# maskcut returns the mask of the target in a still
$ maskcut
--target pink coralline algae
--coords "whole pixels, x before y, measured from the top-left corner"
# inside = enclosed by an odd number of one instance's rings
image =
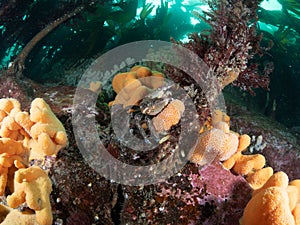
[[[122,210],[122,217],[124,224],[205,224],[238,225],[239,218],[242,217],[243,209],[251,197],[251,189],[243,177],[234,175],[224,169],[219,163],[215,163],[202,168],[192,164],[186,165],[181,172],[164,182],[156,185],[147,186],[142,188],[124,187],[124,195],[128,197],[124,200],[124,206]]]

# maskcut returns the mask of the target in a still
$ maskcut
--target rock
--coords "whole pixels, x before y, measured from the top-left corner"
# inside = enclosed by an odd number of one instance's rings
[[[176,175],[166,181],[159,184],[146,186],[142,188],[132,187],[124,187],[124,194],[125,198],[121,216],[122,224],[202,224],[209,224],[238,225],[244,208],[251,197],[251,189],[243,177],[234,175],[227,171],[219,163],[215,163],[202,168],[202,169],[194,164],[188,164]]]
[[[287,173],[290,180],[299,179],[300,169],[300,140],[289,129],[275,121],[260,114],[252,112],[237,104],[231,102],[227,103],[228,109],[228,113],[231,117],[232,129],[233,130],[241,134],[248,134],[252,139],[252,149],[255,153],[259,153],[265,156],[268,166],[271,166],[274,170],[274,172],[283,171]],[[259,135],[262,137],[262,142],[258,146],[257,144]]]

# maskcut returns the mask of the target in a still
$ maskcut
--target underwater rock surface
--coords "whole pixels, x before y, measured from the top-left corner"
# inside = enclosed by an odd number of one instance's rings
[[[113,184],[109,181],[102,177],[90,167],[84,160],[79,150],[76,145],[74,137],[72,133],[72,127],[69,119],[64,116],[64,124],[68,133],[70,144],[69,142],[69,147],[61,151],[57,157],[57,159],[49,159],[50,171],[49,175],[53,184],[53,191],[51,196],[52,208],[54,215],[54,219],[59,225],[59,221],[67,225],[72,225],[81,224],[85,225],[94,224],[114,224],[112,219],[111,212],[117,201],[117,184]]]
[[[51,195],[51,201],[55,224],[65,224],[69,225],[84,224],[196,224],[239,224],[239,220],[247,203],[251,197],[251,189],[243,177],[237,176],[226,170],[217,162],[202,168],[190,163],[185,166],[178,174],[159,184],[142,187],[125,186],[112,183],[99,175],[86,163],[81,155],[74,138],[71,123],[71,113],[75,88],[59,86],[53,87],[46,87],[32,83],[32,98],[37,96],[45,99],[66,128],[69,138],[69,146],[60,152],[56,159],[49,157],[46,161],[46,165],[50,171],[49,175],[53,183],[53,191]],[[228,113],[231,117],[232,129],[241,134],[245,133],[256,137],[252,142],[252,152],[259,152],[267,158],[267,164],[273,167],[275,171],[284,170],[289,176],[290,180],[297,179],[300,173],[299,146],[299,140],[284,127],[258,114],[252,112],[237,104],[229,102],[228,107]],[[0,90],[2,97],[14,97],[26,105],[26,99],[22,98],[24,92],[18,85],[14,85],[14,93],[21,93],[12,96],[6,91],[7,87],[1,85]],[[105,119],[100,111],[95,120],[99,121]],[[259,135],[263,137],[262,142],[256,146]],[[91,96],[95,93],[86,90]],[[14,80],[10,80],[10,84],[14,84]]]
[[[28,107],[29,109],[30,101],[30,96],[29,92],[33,93],[32,92],[32,89],[26,90],[23,85],[14,78],[3,74],[3,75],[0,76],[0,84],[1,82],[0,89],[0,97],[3,98],[14,98],[21,102],[23,107],[27,109]],[[23,83],[27,83],[26,81]],[[30,80],[27,81],[30,82]]]
[[[235,176],[223,168],[221,164],[216,163],[207,166],[202,169],[194,164],[188,164],[183,168],[181,172],[162,183],[141,188],[129,187],[124,187],[124,195],[126,196],[121,216],[122,220],[122,224],[210,224],[239,225],[238,221],[242,214],[244,208],[251,197],[251,189],[245,180],[240,176]]]
[[[259,153],[265,156],[268,166],[272,167],[276,171],[284,171],[289,176],[289,180],[299,179],[300,169],[300,141],[289,129],[274,121],[260,114],[246,110],[246,108],[238,104],[230,102],[227,104],[228,108],[228,114],[232,115],[231,120],[233,130],[241,134],[248,134],[252,139],[252,148],[254,153]]]

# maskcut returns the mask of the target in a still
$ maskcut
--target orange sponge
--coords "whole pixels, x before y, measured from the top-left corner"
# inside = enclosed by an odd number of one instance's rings
[[[127,73],[120,73],[116,75],[115,75],[112,81],[112,85],[113,89],[116,93],[118,93],[122,90],[124,83],[125,78],[127,77]]]
[[[286,189],[288,186],[288,182],[289,180],[287,174],[281,171],[278,172],[273,174],[261,188],[256,190],[253,192],[253,196],[255,195],[261,191],[270,187],[275,187],[273,186],[280,187]]]
[[[243,155],[239,152],[235,163],[233,167],[233,171],[240,175],[246,175],[253,171],[259,170],[260,169],[264,167],[266,161],[264,156],[260,154],[250,155]]]
[[[161,73],[156,71],[152,71],[147,67],[137,65],[132,68],[129,72],[120,73],[115,76],[112,81],[113,90],[117,93],[115,101],[109,103],[109,106],[116,104],[120,104],[124,105],[124,107],[132,105],[137,105],[139,100],[145,97],[152,89],[156,89],[162,86],[164,82],[164,75]]]
[[[90,82],[89,86],[89,90],[94,91],[92,92],[96,92],[101,88],[101,84],[102,85],[100,81],[93,81],[91,82]]]
[[[49,196],[52,190],[52,185],[50,180],[45,172],[40,168],[36,166],[31,167],[26,169],[19,169],[15,174],[15,189],[13,194],[7,197],[7,202],[10,207],[14,208],[25,202],[27,203],[28,207],[35,211],[37,224],[44,225],[51,225],[53,220],[52,215],[51,206]]]
[[[261,188],[255,190],[252,195],[253,196],[247,205],[244,211],[244,214],[241,220],[241,225],[267,225],[280,224],[284,225],[286,224],[290,225],[299,224],[300,218],[299,204],[298,200],[299,194],[298,188],[296,185],[298,184],[298,180],[293,181],[288,184],[288,177],[285,173],[280,171],[272,175],[267,181]],[[255,174],[259,173],[261,170],[254,173]],[[291,184],[296,184],[295,186]]]
[[[27,152],[20,141],[16,141],[12,139],[8,138],[0,138],[0,195],[4,194],[7,183],[8,177],[8,170],[9,168],[14,166],[18,168],[23,168],[25,163],[26,165],[28,161],[25,161],[24,156]]]
[[[249,202],[245,208],[243,216],[241,220],[241,225],[276,225],[274,224],[283,225],[295,225],[295,221],[293,216],[290,210],[289,204],[289,200],[286,188],[280,187],[273,187],[275,186],[264,189],[255,195],[253,197]]]
[[[219,122],[211,129],[199,135],[198,142],[194,152],[190,160],[190,161],[198,164],[203,165],[215,159],[222,160],[226,160],[236,152],[238,148],[238,134],[230,131],[227,123],[223,122]]]
[[[30,135],[32,139],[30,140],[29,145],[31,149],[31,153],[38,158],[40,156],[42,157],[46,155],[52,155],[56,154],[62,148],[66,146],[67,142],[67,137],[66,132],[61,122],[57,118],[52,111],[49,106],[44,100],[40,98],[36,98],[36,99],[32,101],[30,111],[30,120],[35,123],[30,127]]]
[[[297,187],[299,195],[298,194],[298,199],[297,200],[300,204],[300,179],[296,179],[292,181],[288,184],[296,187]]]
[[[298,202],[298,200],[299,192],[297,187],[292,185],[288,185],[287,190],[287,191],[289,198],[289,202],[290,210],[293,211],[296,206]]]
[[[271,167],[267,167],[258,170],[247,175],[246,179],[251,187],[255,190],[256,190],[262,187],[268,180],[273,174],[273,170]]]
[[[233,68],[235,69],[229,69],[227,72],[227,76],[223,78],[222,83],[222,88],[223,88],[237,79],[240,73],[240,70],[237,68]]]
[[[156,117],[155,116],[152,120],[153,125],[157,132],[167,131],[170,130],[172,126],[178,124],[185,109],[184,103],[177,99],[172,101],[162,110],[164,111],[160,112]]]
[[[241,135],[239,141],[239,146],[237,152],[231,157],[225,161],[223,162],[223,166],[227,169],[233,169],[234,172],[240,175],[246,175],[250,173],[254,172],[264,167],[266,161],[264,156],[260,154],[249,155],[245,155],[241,153],[250,145],[250,137],[247,135]]]
[[[147,77],[152,75],[152,71],[147,67],[141,66],[137,68],[136,69],[135,71],[138,78],[142,78]]]
[[[300,203],[297,203],[297,204],[292,212],[293,216],[294,216],[295,224],[298,225],[300,224]]]
[[[22,212],[16,209],[13,209],[11,208],[0,204],[0,211],[1,225],[32,225],[36,224],[36,218],[35,214],[32,214],[32,213],[25,210],[23,211]]]
[[[20,103],[14,99],[0,99],[0,194],[3,196],[7,183],[13,194],[7,197],[7,203],[12,207],[16,207],[25,202],[29,207],[35,211],[35,215],[27,216],[21,213],[15,214],[15,210],[10,211],[0,207],[0,213],[4,213],[3,216],[6,217],[2,224],[26,224],[30,221],[37,221],[33,224],[46,225],[52,225],[52,215],[49,195],[52,189],[51,182],[46,173],[41,168],[34,166],[26,168],[29,164],[29,154],[31,158],[36,153],[42,156],[55,154],[63,147],[67,144],[67,138],[65,130],[63,126],[53,113],[48,104],[42,99],[38,98],[32,101],[30,113],[21,111]],[[14,184],[7,179],[14,176]]]
[[[249,135],[245,134],[241,135],[239,137],[239,143],[237,152],[238,151],[243,151],[249,146],[251,142],[251,137],[250,139]]]
[[[289,183],[289,187],[291,186],[296,187],[298,191],[293,190],[293,189],[288,190],[289,197],[291,202],[290,205],[292,209],[293,210],[292,213],[294,217],[296,225],[300,224],[300,179],[295,179],[297,180],[294,180]],[[296,198],[296,204],[293,209],[293,205],[292,201],[295,201]],[[296,197],[296,193],[298,193],[298,196]]]

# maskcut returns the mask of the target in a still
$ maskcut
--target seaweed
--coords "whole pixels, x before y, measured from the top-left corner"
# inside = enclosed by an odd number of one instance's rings
[[[257,33],[256,26],[258,19],[256,12],[260,1],[223,0],[219,1],[210,0],[207,2],[210,7],[210,11],[203,14],[194,11],[194,15],[208,23],[212,28],[206,32],[194,33],[189,36],[190,40],[188,43],[179,43],[196,53],[200,57],[208,64],[215,74],[221,80],[228,76],[228,71],[233,70],[240,70],[237,80],[232,83],[242,89],[249,91],[252,95],[256,95],[252,88],[261,88],[268,89],[269,79],[269,75],[272,70],[271,64],[267,63],[265,67],[261,69],[254,61],[255,57],[260,57],[265,54],[269,47],[263,47],[259,44],[263,37]]]

